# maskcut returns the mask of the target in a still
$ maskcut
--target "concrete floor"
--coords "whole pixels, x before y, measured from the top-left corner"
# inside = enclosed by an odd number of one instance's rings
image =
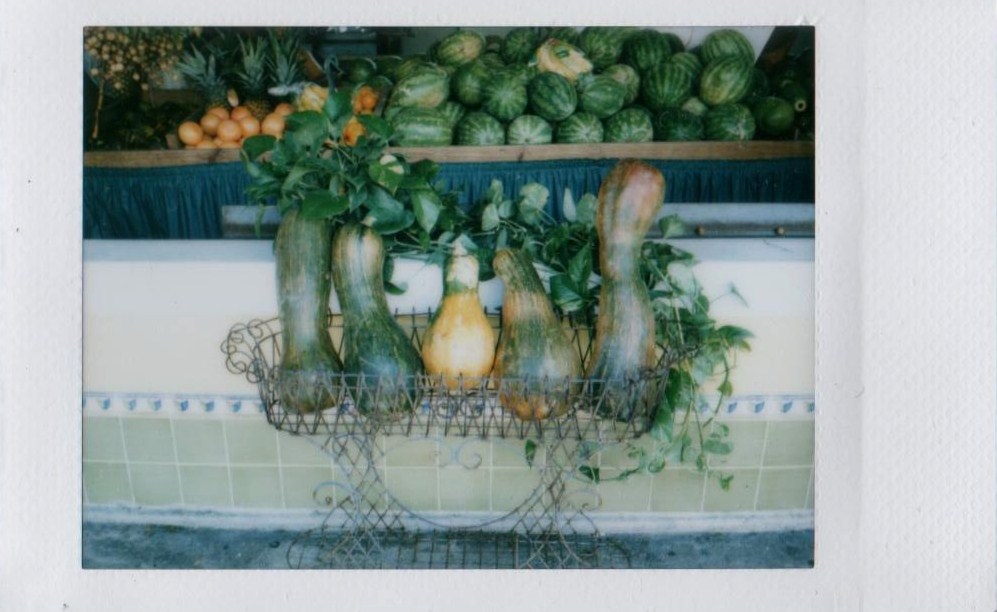
[[[83,567],[89,569],[115,568],[120,569],[279,569],[291,567],[336,567],[343,555],[330,556],[329,539],[305,538],[298,531],[230,529],[139,524],[83,522]],[[597,566],[605,568],[809,568],[813,566],[813,530],[749,533],[716,533],[620,535],[601,539],[595,548],[589,539],[575,547],[587,559],[598,559]],[[485,546],[481,540],[458,539],[446,533],[403,537],[405,541],[383,542],[376,560],[366,556],[362,562],[365,566],[400,568],[515,567],[545,567],[544,557],[526,550],[522,542],[506,536],[499,543],[492,537]],[[568,567],[578,566],[568,559]]]

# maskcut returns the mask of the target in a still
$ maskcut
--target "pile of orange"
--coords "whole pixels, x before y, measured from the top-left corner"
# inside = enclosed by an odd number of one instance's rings
[[[379,100],[378,93],[371,86],[364,85],[355,90],[352,100],[353,113],[357,115],[364,114],[373,114]]]
[[[208,109],[199,122],[187,121],[181,124],[178,129],[178,137],[187,149],[239,148],[245,138],[259,134],[269,134],[281,139],[285,125],[285,117],[293,112],[293,107],[286,103],[281,103],[260,122],[246,106],[236,106],[230,110],[221,106]]]

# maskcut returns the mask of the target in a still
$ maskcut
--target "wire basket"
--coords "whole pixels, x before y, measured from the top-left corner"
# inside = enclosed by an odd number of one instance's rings
[[[303,413],[283,405],[280,399],[281,330],[278,317],[234,325],[221,347],[228,369],[258,385],[268,421],[279,430],[300,434],[347,434],[428,435],[439,431],[446,435],[512,438],[536,438],[621,440],[638,437],[649,430],[662,397],[669,369],[678,356],[659,346],[656,366],[620,380],[590,379],[466,378],[450,389],[440,377],[421,375],[392,379],[345,373],[331,373],[309,390],[324,409]],[[565,318],[562,324],[584,367],[591,355],[595,333],[593,327]],[[419,350],[433,312],[396,315],[397,320]],[[504,407],[522,403],[527,399],[551,411],[543,418],[524,419]],[[342,315],[329,314],[329,332],[337,351],[341,350],[343,333]],[[499,313],[486,313],[498,336],[501,332]]]

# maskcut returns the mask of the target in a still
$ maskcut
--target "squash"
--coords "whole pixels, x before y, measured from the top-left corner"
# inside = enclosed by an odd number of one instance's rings
[[[328,325],[329,300],[331,290],[330,267],[331,229],[325,220],[315,220],[302,218],[297,209],[291,209],[283,215],[275,241],[276,274],[282,350],[275,391],[282,405],[291,412],[306,413],[327,408],[337,403],[339,398],[335,383],[343,367],[329,334]]]
[[[501,316],[501,330],[493,371],[499,390],[499,398],[502,406],[524,420],[538,420],[566,413],[577,391],[582,368],[579,356],[561,325],[528,254],[522,250],[499,249],[493,259],[493,268],[505,285]]]
[[[422,357],[426,373],[432,377],[440,377],[449,389],[454,390],[462,385],[466,387],[477,386],[489,375],[493,365],[495,353],[495,334],[486,316],[478,295],[479,262],[473,254],[468,253],[458,240],[444,267],[444,289],[440,304],[433,316],[422,343]]]
[[[412,341],[389,311],[383,285],[383,271],[385,252],[383,240],[377,232],[365,226],[349,223],[337,230],[332,243],[332,276],[343,316],[343,360],[345,373],[357,375],[353,399],[360,413],[387,412],[411,410],[415,400],[416,377],[422,372],[421,358]]]
[[[665,184],[662,174],[652,166],[638,160],[623,160],[612,169],[600,187],[596,223],[599,242],[599,261],[602,280],[593,352],[585,375],[592,380],[592,391],[599,397],[606,393],[598,407],[601,414],[624,420],[632,418],[635,406],[645,398],[629,397],[627,380],[632,382],[656,364],[655,320],[646,284],[640,278],[639,253],[645,236],[663,203]]]

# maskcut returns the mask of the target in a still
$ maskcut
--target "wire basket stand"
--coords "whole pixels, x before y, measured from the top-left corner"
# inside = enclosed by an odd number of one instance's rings
[[[419,376],[393,381],[342,373],[331,374],[313,392],[326,400],[327,409],[301,414],[280,403],[281,330],[278,318],[233,325],[221,347],[228,369],[258,386],[268,422],[279,430],[303,436],[334,461],[344,480],[319,483],[313,493],[316,503],[327,510],[321,524],[298,535],[288,550],[289,567],[366,568],[624,568],[630,565],[628,552],[612,539],[601,535],[588,514],[600,501],[596,493],[566,486],[577,474],[580,443],[619,443],[640,436],[651,428],[670,368],[679,356],[659,346],[657,366],[631,379],[616,381],[583,379],[569,381],[466,379],[452,389],[433,377]],[[477,521],[447,520],[411,509],[391,492],[379,469],[386,454],[384,436],[401,436],[407,439],[533,441],[537,459],[529,463],[538,476],[535,486],[513,510]],[[560,411],[542,420],[523,420],[502,407],[503,402],[523,391],[541,395]],[[594,329],[566,318],[562,324],[584,364],[591,354]],[[418,349],[432,312],[395,315]],[[337,351],[342,346],[342,316],[329,314],[329,332]],[[463,466],[473,470],[481,461],[480,455],[465,456],[459,449],[452,454]],[[494,328],[500,333],[500,315],[487,313]]]

